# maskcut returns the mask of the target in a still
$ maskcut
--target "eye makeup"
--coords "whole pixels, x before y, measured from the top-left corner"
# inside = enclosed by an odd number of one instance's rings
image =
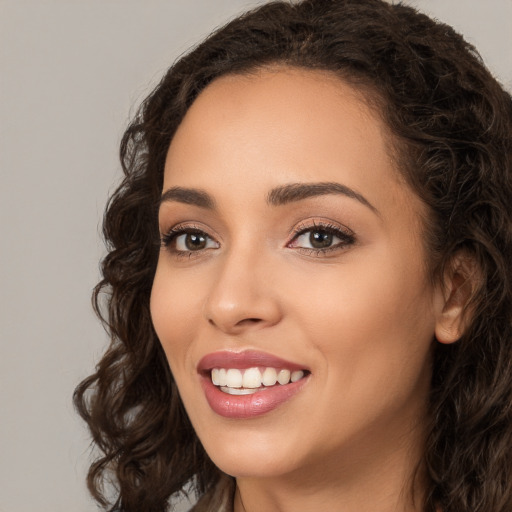
[[[343,250],[355,243],[355,237],[353,231],[344,226],[321,220],[310,220],[302,222],[295,227],[287,238],[286,248],[296,250],[305,255],[317,257],[324,257]],[[180,223],[161,235],[161,246],[167,250],[170,254],[178,258],[200,256],[211,250],[219,249],[221,245],[214,237],[209,234],[205,228],[196,224]]]
[[[356,240],[353,231],[344,226],[333,224],[335,223],[318,220],[300,223],[293,231],[291,236],[292,240],[287,245],[287,247],[297,249],[303,254],[320,257],[329,255],[344,249],[354,244]]]
[[[180,223],[161,235],[161,246],[171,254],[177,258],[198,256],[202,254],[206,251],[219,248],[220,244],[206,232],[204,228],[194,224]]]

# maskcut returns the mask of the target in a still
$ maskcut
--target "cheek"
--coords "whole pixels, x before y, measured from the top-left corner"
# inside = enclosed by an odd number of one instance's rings
[[[364,394],[377,393],[416,386],[418,379],[423,379],[434,331],[435,322],[431,301],[431,293],[421,271],[413,264],[393,264],[397,259],[396,254],[383,254],[378,258],[366,259],[362,253],[357,259],[324,276],[311,275],[308,293],[301,298],[301,307],[296,312],[296,321],[321,354],[328,372],[327,380],[341,389],[350,389],[354,394],[357,390]],[[301,296],[297,292],[294,297]]]
[[[294,276],[283,285],[290,291],[289,308],[301,307],[301,315],[307,315],[321,339],[341,337],[349,333],[357,337],[373,330],[383,335],[389,330],[398,331],[424,327],[425,321],[430,324],[432,319],[431,293],[418,263],[404,261],[395,254],[383,252],[377,255],[362,251],[339,266],[314,269],[305,274],[307,278]]]
[[[150,307],[153,324],[166,355],[173,374],[178,378],[179,374],[184,371],[187,360],[187,350],[193,337],[198,321],[192,316],[201,311],[201,302],[199,290],[195,287],[190,285],[190,280],[183,277],[178,273],[172,273],[166,269],[164,265],[159,264],[152,287]]]

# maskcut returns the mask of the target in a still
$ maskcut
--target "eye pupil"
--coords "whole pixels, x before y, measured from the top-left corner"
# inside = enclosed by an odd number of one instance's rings
[[[311,232],[310,237],[310,242],[312,247],[317,248],[324,248],[328,247],[332,245],[333,235],[325,231],[320,230]]]
[[[185,242],[187,249],[192,251],[204,249],[206,246],[206,238],[204,235],[196,233],[190,233],[186,235]]]

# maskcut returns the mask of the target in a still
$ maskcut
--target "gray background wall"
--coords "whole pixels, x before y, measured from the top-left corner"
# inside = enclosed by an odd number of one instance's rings
[[[0,0],[0,208],[1,230],[0,279],[0,512],[89,512],[97,509],[86,493],[83,482],[89,453],[87,432],[72,410],[71,397],[74,386],[93,369],[107,338],[92,313],[89,300],[91,290],[98,278],[98,261],[104,251],[98,233],[102,211],[109,191],[118,179],[117,147],[129,114],[174,59],[219,24],[242,10],[264,2],[237,0]],[[412,0],[408,2],[455,26],[477,45],[493,72],[512,90],[512,0]]]

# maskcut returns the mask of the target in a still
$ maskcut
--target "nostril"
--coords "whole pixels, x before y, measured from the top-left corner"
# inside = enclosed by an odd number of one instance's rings
[[[262,321],[262,319],[258,318],[246,318],[237,322],[235,325],[239,325],[250,324],[258,323]],[[209,317],[208,322],[211,325],[216,325],[215,321]]]
[[[248,318],[240,321],[235,325],[240,326],[241,326],[249,324],[254,324],[258,323],[262,321],[262,319],[258,318]]]

